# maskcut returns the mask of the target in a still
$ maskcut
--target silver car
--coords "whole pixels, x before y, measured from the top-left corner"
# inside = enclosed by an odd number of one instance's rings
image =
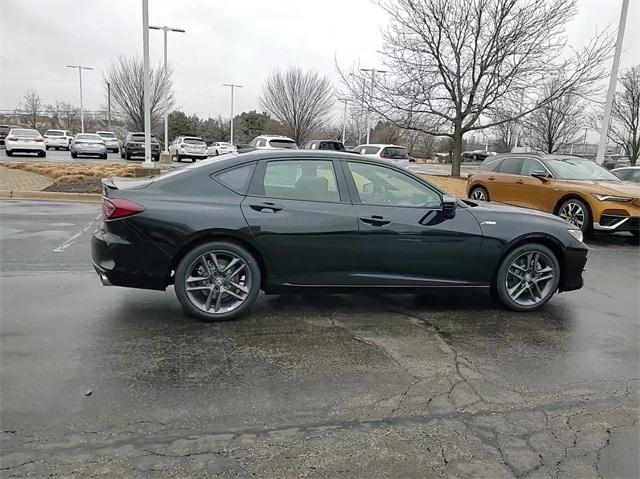
[[[104,140],[99,134],[83,133],[78,133],[75,137],[70,146],[71,157],[76,158],[79,156],[98,156],[102,159],[107,159],[107,148]]]

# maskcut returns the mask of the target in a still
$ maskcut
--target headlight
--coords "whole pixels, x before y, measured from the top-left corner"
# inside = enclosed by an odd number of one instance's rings
[[[568,232],[573,238],[580,242],[583,242],[583,238],[584,239],[582,231],[578,229],[569,229]]]
[[[633,201],[633,198],[613,195],[603,194],[593,194],[593,196],[597,198],[600,201],[607,201],[628,202]]]

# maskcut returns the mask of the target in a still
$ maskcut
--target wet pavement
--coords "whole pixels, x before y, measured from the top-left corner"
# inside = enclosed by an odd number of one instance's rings
[[[260,296],[251,312],[239,321],[211,325],[185,317],[171,289],[165,292],[102,287],[90,267],[88,241],[99,211],[98,205],[0,201],[0,330],[2,453],[0,476],[129,477],[530,477],[638,477],[639,362],[638,331],[640,268],[639,248],[628,237],[599,237],[591,240],[584,289],[559,295],[538,312],[520,315],[503,310],[482,293],[399,295]]]

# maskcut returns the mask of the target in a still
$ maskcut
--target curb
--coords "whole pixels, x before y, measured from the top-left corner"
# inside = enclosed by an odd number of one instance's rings
[[[102,194],[84,193],[73,193],[55,192],[33,191],[2,190],[0,190],[0,200],[9,200],[13,199],[30,200],[57,201],[70,201],[79,202],[98,203],[102,201]]]

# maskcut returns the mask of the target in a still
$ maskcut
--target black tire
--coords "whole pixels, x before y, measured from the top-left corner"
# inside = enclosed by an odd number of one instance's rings
[[[71,153],[71,157],[75,159],[76,157],[77,159],[77,153],[72,151]]]
[[[130,161],[132,157],[131,153],[125,153],[125,159],[128,161]]]
[[[5,150],[6,155],[10,157],[14,156],[13,155],[13,152],[9,150]]]
[[[48,151],[50,147],[49,146],[45,146],[46,151]]]
[[[550,249],[543,245],[538,243],[527,243],[517,247],[506,255],[503,259],[496,275],[495,282],[492,286],[500,301],[508,308],[514,311],[524,312],[536,310],[550,300],[557,290],[561,273],[560,264],[555,254]],[[510,297],[507,288],[506,279],[508,270],[514,260],[524,254],[530,252],[538,252],[543,254],[551,260],[554,270],[554,277],[550,286],[549,290],[540,301],[532,305],[523,305],[516,302]]]
[[[219,156],[219,151],[217,150],[215,150],[215,155],[213,156]]]
[[[177,298],[186,312],[190,315],[197,318],[208,321],[226,321],[239,317],[249,309],[255,300],[259,293],[261,285],[261,272],[258,263],[251,253],[241,246],[234,243],[223,241],[213,241],[196,246],[181,259],[175,271],[174,282],[174,287]],[[252,280],[249,292],[243,303],[237,309],[224,313],[208,313],[200,309],[193,304],[187,293],[185,285],[185,279],[189,273],[188,268],[199,256],[212,251],[228,251],[240,257],[247,265],[250,271]]]
[[[46,151],[39,151],[38,153],[38,157],[46,157]]]
[[[560,217],[569,223],[575,226],[579,226],[581,230],[585,236],[591,232],[592,226],[592,220],[590,210],[586,203],[580,199],[574,198],[570,198],[562,203],[557,210],[556,215]],[[583,218],[582,224],[581,226],[571,221],[566,219],[562,216],[563,212],[570,204],[575,208],[579,208],[582,212]],[[580,218],[577,215],[576,218]]]
[[[160,159],[160,155],[157,155],[153,156],[153,161],[158,162]]]
[[[468,196],[470,199],[474,199],[478,201],[491,201],[489,193],[486,188],[480,186],[476,186],[471,189]],[[483,200],[479,198],[474,198],[474,194],[476,196],[482,196],[486,199]]]
[[[182,156],[178,153],[176,153],[176,161],[178,162],[182,162]]]
[[[125,153],[124,151],[120,151],[120,155],[121,159],[125,159]]]
[[[100,159],[102,159],[106,160],[108,156],[107,154],[103,154],[105,155],[100,155]]]

